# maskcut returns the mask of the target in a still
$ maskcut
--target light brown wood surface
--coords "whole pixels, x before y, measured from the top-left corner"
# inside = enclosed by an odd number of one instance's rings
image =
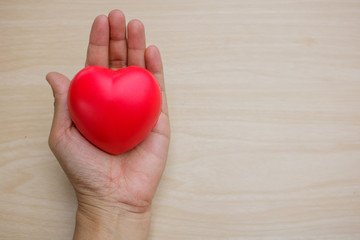
[[[90,27],[95,16],[106,13],[115,8],[122,9],[128,19],[139,18],[145,23],[148,44],[156,44],[160,48],[164,60],[167,91],[172,130],[172,139],[167,167],[153,204],[153,215],[150,239],[264,239],[360,239],[360,1],[322,1],[240,0],[218,1],[209,0],[157,1],[51,1],[1,0],[0,5],[0,239],[70,239],[73,232],[76,201],[72,187],[48,147],[47,140],[53,114],[53,100],[51,90],[44,78],[48,71],[58,71],[71,78],[83,67]]]

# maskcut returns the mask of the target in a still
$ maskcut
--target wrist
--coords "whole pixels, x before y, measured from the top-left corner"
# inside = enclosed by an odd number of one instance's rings
[[[85,239],[95,239],[124,240],[122,239],[131,240],[142,240],[147,239],[149,231],[151,214],[150,207],[139,209],[120,204],[114,204],[94,202],[79,202],[76,217],[76,225],[74,235],[74,240]]]

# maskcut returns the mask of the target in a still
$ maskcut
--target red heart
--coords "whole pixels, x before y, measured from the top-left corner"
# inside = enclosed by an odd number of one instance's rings
[[[140,143],[150,132],[155,125],[161,110],[161,92],[158,83],[152,74],[144,68],[133,66],[121,69],[116,71],[106,68],[98,66],[89,66],[80,71],[71,82],[68,95],[68,106],[72,120],[79,131],[86,139],[102,150],[112,154],[119,154],[128,151]]]

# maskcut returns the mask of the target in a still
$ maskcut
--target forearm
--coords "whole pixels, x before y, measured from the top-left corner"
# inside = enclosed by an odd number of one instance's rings
[[[117,209],[112,209],[111,212],[101,209],[94,209],[84,208],[80,206],[77,211],[76,218],[76,225],[73,239],[76,240],[90,239],[125,240],[145,240],[148,236],[150,224],[150,208],[148,211],[141,213],[130,212]]]

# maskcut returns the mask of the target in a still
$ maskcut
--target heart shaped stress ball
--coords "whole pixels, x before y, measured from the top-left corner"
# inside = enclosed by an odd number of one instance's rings
[[[132,66],[115,71],[110,69],[98,66],[89,66],[80,71],[71,82],[68,94],[68,106],[72,120],[79,131],[88,141],[104,151],[113,154],[119,154],[127,151],[133,148],[145,139],[155,125],[161,111],[161,90],[156,80],[152,74],[144,68]]]

